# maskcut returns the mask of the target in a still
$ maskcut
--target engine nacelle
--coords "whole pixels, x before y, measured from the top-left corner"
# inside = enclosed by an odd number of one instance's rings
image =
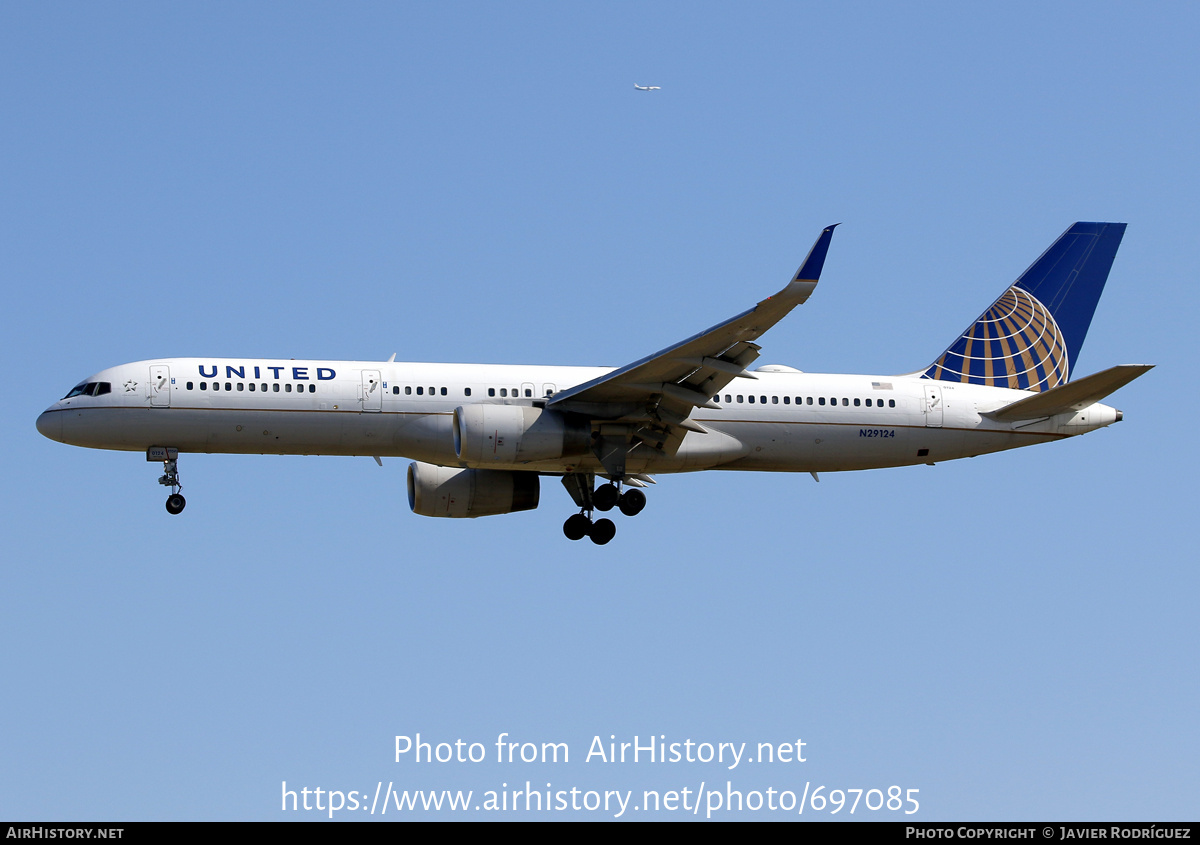
[[[499,470],[460,469],[413,461],[408,468],[407,483],[410,508],[416,514],[435,517],[470,518],[534,509],[538,506],[540,493],[539,477],[536,473]]]
[[[565,456],[586,454],[590,441],[590,426],[582,420],[576,421],[559,412],[526,406],[487,404],[462,405],[455,410],[453,420],[455,454],[468,465],[482,466],[558,459]]]

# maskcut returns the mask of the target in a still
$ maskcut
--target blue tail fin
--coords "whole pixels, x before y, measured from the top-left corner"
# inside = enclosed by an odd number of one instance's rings
[[[926,378],[1037,391],[1047,390],[1067,382],[1075,360],[1081,347],[1127,224],[1078,222],[1072,226],[923,373]]]

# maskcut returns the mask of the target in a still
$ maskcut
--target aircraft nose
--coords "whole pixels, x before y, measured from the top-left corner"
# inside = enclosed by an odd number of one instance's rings
[[[39,432],[44,436],[52,440],[62,442],[62,414],[54,411],[49,410],[44,412],[37,418],[36,425]]]

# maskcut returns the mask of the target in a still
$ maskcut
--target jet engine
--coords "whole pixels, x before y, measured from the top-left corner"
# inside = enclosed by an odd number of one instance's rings
[[[459,459],[472,466],[482,466],[558,459],[564,456],[586,454],[590,443],[590,424],[558,412],[526,406],[486,404],[458,406],[453,415],[454,449]]]
[[[437,517],[470,518],[534,509],[538,506],[540,491],[539,477],[536,473],[498,470],[460,469],[413,461],[408,468],[407,485],[410,508],[418,515]]]

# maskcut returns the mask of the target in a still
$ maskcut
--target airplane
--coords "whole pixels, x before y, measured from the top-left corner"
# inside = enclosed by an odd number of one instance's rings
[[[635,83],[635,89],[643,91],[661,90],[661,86],[641,86]]]
[[[815,374],[780,365],[749,366],[759,358],[761,335],[813,294],[836,226],[826,227],[784,289],[732,318],[621,368],[413,363],[357,361],[214,358],[159,358],[112,367],[85,378],[37,418],[37,430],[52,440],[83,447],[146,452],[146,460],[164,463],[160,484],[171,488],[165,507],[173,515],[185,509],[177,462],[181,453],[313,454],[408,458],[407,489],[411,511],[422,516],[470,518],[529,510],[539,506],[541,477],[559,477],[578,510],[562,526],[566,538],[606,545],[616,534],[615,523],[595,512],[640,513],[654,475],[711,470],[821,473],[941,462],[1076,436],[1118,422],[1123,414],[1099,401],[1153,367],[1122,364],[1076,380],[1069,379],[1121,240],[1126,224],[1078,222],[1070,227],[928,367],[902,376]]]

